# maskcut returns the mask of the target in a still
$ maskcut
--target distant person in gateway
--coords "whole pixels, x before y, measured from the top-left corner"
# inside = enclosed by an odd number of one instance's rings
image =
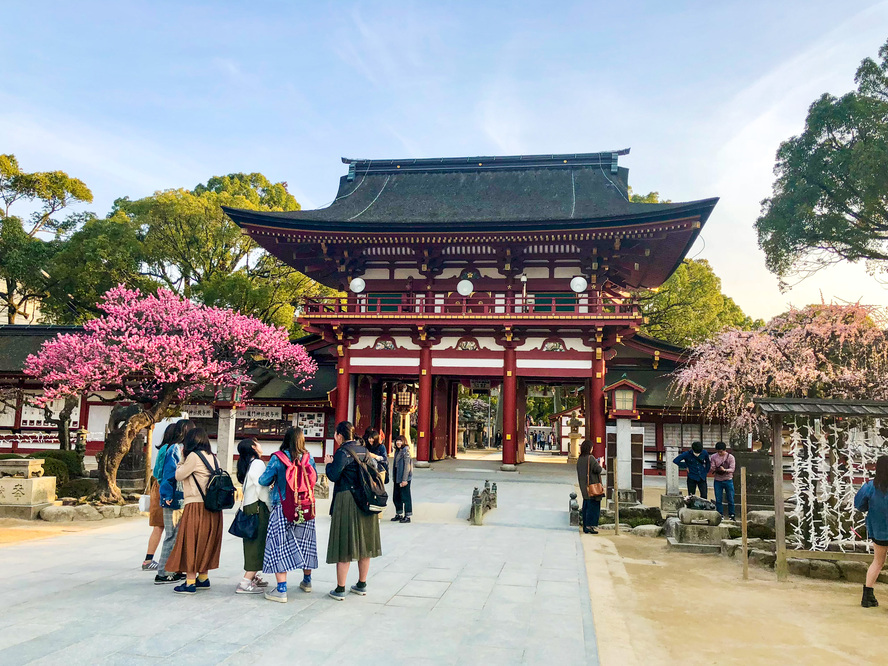
[[[707,476],[710,469],[710,455],[704,450],[701,442],[696,441],[691,444],[691,450],[685,451],[676,457],[673,461],[680,469],[687,470],[687,487],[689,495],[694,495],[698,489],[701,498],[708,499]]]

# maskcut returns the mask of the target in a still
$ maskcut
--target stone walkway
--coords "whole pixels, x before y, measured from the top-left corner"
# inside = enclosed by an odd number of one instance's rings
[[[0,577],[6,583],[0,591],[0,664],[129,664],[152,663],[201,664],[339,664],[351,661],[362,664],[552,664],[598,664],[598,653],[581,543],[576,529],[567,528],[567,504],[575,476],[568,465],[524,464],[519,474],[496,471],[497,462],[485,460],[456,460],[417,471],[414,482],[415,520],[410,526],[389,522],[390,508],[382,521],[383,557],[372,561],[368,597],[351,596],[341,604],[325,595],[335,584],[334,567],[323,564],[314,575],[314,594],[304,594],[291,584],[289,604],[274,604],[257,597],[232,594],[243,566],[240,541],[225,534],[220,570],[211,573],[212,590],[192,598],[174,595],[170,586],[153,586],[152,575],[138,569],[149,532],[145,518],[117,521],[107,527],[41,540],[0,547]],[[499,507],[486,515],[484,527],[472,527],[466,521],[472,489],[486,478],[498,483]],[[329,526],[326,501],[319,505],[318,542],[323,562]],[[348,584],[357,580],[354,566]]]

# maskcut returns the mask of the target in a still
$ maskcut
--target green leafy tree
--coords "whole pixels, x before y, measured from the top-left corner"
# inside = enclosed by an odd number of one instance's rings
[[[871,271],[885,271],[888,260],[888,45],[887,41],[879,50],[879,62],[866,58],[856,72],[857,89],[840,97],[824,93],[809,109],[803,132],[781,144],[777,153],[773,194],[762,202],[762,213],[756,222],[759,244],[766,254],[768,268],[783,279],[790,275],[804,276],[837,261],[868,261]]]
[[[685,260],[665,283],[657,290],[644,290],[636,294],[646,320],[641,333],[681,346],[692,346],[709,339],[728,328],[747,330],[761,326],[765,322],[749,318],[735,302],[721,292],[721,282],[706,260]]]
[[[191,190],[182,189],[165,191],[134,201],[125,198],[115,201],[114,215],[125,216],[137,231],[142,249],[139,256],[141,277],[155,282],[187,297],[209,305],[231,308],[271,324],[294,327],[294,315],[305,297],[327,294],[332,292],[264,252],[222,212],[222,205],[258,210],[287,211],[300,209],[299,204],[287,190],[286,183],[272,183],[264,175],[239,173],[213,178]]]
[[[126,284],[146,292],[155,291],[158,282],[140,274],[146,258],[141,230],[125,215],[119,212],[107,218],[97,218],[93,215],[86,215],[81,227],[69,237],[49,262],[47,292],[41,303],[42,315],[60,325],[80,323],[100,315],[97,304],[105,293],[119,284]]]
[[[74,203],[92,202],[92,194],[83,182],[61,171],[43,172],[24,172],[13,154],[0,155],[0,305],[6,310],[8,323],[15,323],[18,316],[24,314],[28,306],[38,300],[46,293],[47,281],[46,267],[49,260],[61,248],[61,239],[76,226],[80,216],[70,216],[60,220],[56,215]],[[37,203],[38,207],[27,219],[12,213],[13,205],[27,203]],[[40,235],[53,234],[49,241]]]
[[[652,191],[645,195],[638,194],[633,192],[631,187],[628,188],[629,194],[629,199],[631,203],[671,203],[671,200],[661,200],[658,191]]]

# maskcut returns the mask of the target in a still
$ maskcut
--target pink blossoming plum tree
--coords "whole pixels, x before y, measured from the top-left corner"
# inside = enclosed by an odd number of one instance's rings
[[[121,285],[107,292],[99,304],[103,316],[85,323],[83,333],[62,334],[44,343],[37,355],[28,356],[24,372],[39,379],[45,386],[42,401],[113,390],[117,400],[130,403],[130,408],[113,412],[111,427],[100,462],[97,498],[103,501],[119,501],[122,497],[115,481],[118,467],[138,433],[157,422],[173,407],[180,405],[197,392],[249,387],[249,371],[259,363],[302,383],[314,374],[317,366],[302,346],[290,343],[286,329],[264,324],[257,319],[228,310],[196,304],[162,288],[150,296]]]
[[[765,434],[767,421],[755,414],[752,401],[753,397],[777,397],[888,400],[888,337],[878,324],[882,316],[878,310],[859,305],[823,304],[791,310],[773,319],[758,331],[727,331],[693,349],[689,365],[678,371],[673,387],[689,407],[699,405],[708,419],[724,419],[736,433]]]

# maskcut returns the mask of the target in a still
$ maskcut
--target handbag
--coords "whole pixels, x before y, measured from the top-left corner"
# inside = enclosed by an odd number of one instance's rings
[[[150,481],[143,492],[140,496],[138,502],[138,508],[140,512],[145,513],[150,512],[151,508],[151,504],[150,489],[151,486]]]
[[[242,506],[237,512],[228,531],[231,535],[248,540],[254,540],[258,536],[259,520],[258,514],[250,515],[245,514]]]
[[[587,493],[590,498],[603,497],[605,494],[605,490],[602,483],[588,483],[587,488]],[[587,483],[591,473],[591,465],[592,455],[590,454],[587,460]]]

